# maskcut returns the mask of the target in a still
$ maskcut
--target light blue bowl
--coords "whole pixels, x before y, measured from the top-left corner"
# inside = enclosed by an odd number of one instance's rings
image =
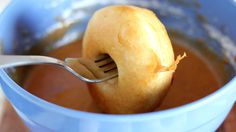
[[[0,70],[0,80],[2,88],[6,96],[13,106],[21,118],[30,130],[36,132],[58,131],[65,132],[156,132],[184,132],[188,131],[205,132],[211,132],[216,130],[226,117],[233,105],[236,99],[236,81],[235,72],[232,68],[235,68],[235,62],[231,61],[231,66],[232,77],[224,86],[215,92],[199,100],[183,106],[163,111],[140,114],[128,115],[114,115],[98,114],[78,111],[65,108],[56,105],[45,101],[31,94],[22,88],[14,81],[10,77],[5,70]],[[111,3],[108,0],[103,0],[99,3],[89,0],[80,1],[66,0],[51,1],[47,0],[14,0],[0,16],[0,38],[5,54],[22,54],[33,44],[34,44],[48,32],[46,29],[53,30],[56,26],[60,26],[55,19],[61,16],[67,20],[79,21],[67,34],[67,36],[73,36],[77,37],[84,31],[87,21],[94,10]],[[235,29],[236,25],[236,7],[233,1],[228,0],[222,1],[218,0],[212,1],[187,2],[177,3],[174,1],[170,2],[166,1],[147,1],[133,0],[122,3],[127,3],[136,4],[141,6],[148,7],[159,13],[160,18],[169,30],[174,29],[182,32],[187,36],[194,38],[201,38],[209,42],[210,48],[222,55],[222,49],[227,50],[228,57],[233,60],[230,56],[236,53],[232,48],[233,46],[235,49],[236,35]],[[227,45],[221,45],[222,41],[214,34],[206,35],[206,31],[214,29],[219,30],[218,35],[228,35],[227,42],[231,44],[231,47],[227,49]],[[78,13],[71,15],[71,9]],[[59,44],[65,42],[67,38],[57,43]],[[204,12],[204,17],[198,15]],[[220,30],[222,25],[225,30]],[[207,23],[213,26],[206,25],[206,17]],[[199,23],[200,19],[204,23]]]

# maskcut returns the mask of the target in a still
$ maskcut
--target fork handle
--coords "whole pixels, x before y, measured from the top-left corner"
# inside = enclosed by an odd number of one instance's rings
[[[60,66],[64,65],[64,62],[55,58],[44,56],[36,56],[20,55],[0,55],[0,68],[4,68],[11,67],[27,65],[40,64],[53,64],[62,65]]]

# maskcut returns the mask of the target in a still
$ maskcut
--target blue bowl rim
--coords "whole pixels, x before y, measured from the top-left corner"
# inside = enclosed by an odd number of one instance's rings
[[[115,114],[105,114],[86,112],[71,109],[60,106],[46,101],[42,99],[31,94],[21,87],[13,80],[10,77],[2,68],[0,71],[0,76],[2,80],[3,81],[17,94],[19,95],[26,100],[27,100],[44,109],[55,112],[56,113],[62,114],[72,118],[79,118],[96,120],[111,121],[140,121],[152,119],[156,119],[160,118],[169,117],[181,114],[195,109],[200,108],[205,105],[206,105],[217,98],[219,98],[225,94],[231,92],[236,84],[236,77],[233,78],[222,87],[216,91],[196,101],[177,107],[165,110],[146,113],[136,114],[117,115]]]
[[[46,101],[40,98],[33,95],[24,89],[20,86],[13,80],[11,78],[4,70],[5,69],[0,69],[0,76],[2,80],[3,81],[16,93],[20,95],[23,98],[44,109],[60,114],[65,115],[71,118],[79,118],[104,121],[122,122],[139,121],[149,120],[169,117],[177,115],[184,113],[188,111],[194,110],[208,104],[209,103],[217,98],[219,98],[225,94],[232,91],[234,87],[235,85],[236,87],[236,76],[235,76],[223,86],[216,91],[200,99],[190,103],[177,107],[165,110],[158,111],[146,113],[134,114],[127,114],[123,115],[109,114],[94,113],[75,110],[63,107]],[[1,12],[0,18],[3,13],[15,2],[13,1],[8,4],[8,5],[2,13]],[[236,96],[235,98],[233,101],[236,101]]]

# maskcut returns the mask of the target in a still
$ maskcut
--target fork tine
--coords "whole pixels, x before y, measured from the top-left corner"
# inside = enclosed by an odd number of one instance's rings
[[[110,79],[114,78],[118,76],[118,71],[116,71],[117,69],[116,65],[112,59],[108,56],[108,58],[104,54],[103,58],[99,58],[100,62],[96,63],[93,62],[95,61],[90,61],[85,59],[71,58],[66,58],[65,60],[66,64],[62,63],[63,66],[70,72],[82,80],[86,82],[92,83],[96,83],[103,82]],[[95,78],[89,78],[85,76],[81,73],[74,69],[75,67],[72,67],[74,66],[78,66],[77,64],[73,65],[70,65],[74,63],[79,63],[83,66],[88,69],[88,71],[92,72],[93,69],[88,68],[93,65],[100,69],[101,69],[105,76],[94,79]],[[100,68],[98,65],[105,62],[111,62],[113,63],[104,66]],[[76,67],[77,69],[79,67]],[[100,55],[99,57],[101,57]],[[105,57],[107,58],[104,58]]]
[[[117,70],[117,67],[114,61],[109,55],[105,54],[104,55],[100,55],[98,59],[94,61],[98,66],[100,68],[101,68],[104,73],[112,73],[112,70],[114,73],[118,73],[114,71]]]
[[[106,73],[117,69],[117,67],[114,67],[108,70],[105,70],[104,73]]]
[[[97,63],[110,58],[110,56],[108,55],[102,55],[104,56],[100,58],[96,60],[95,59],[95,63]]]
[[[101,68],[102,68],[109,65],[114,63],[114,61],[113,60],[109,61],[111,62],[105,63],[99,66]]]

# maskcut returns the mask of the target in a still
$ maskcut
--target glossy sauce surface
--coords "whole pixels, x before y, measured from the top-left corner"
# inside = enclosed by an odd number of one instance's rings
[[[43,65],[39,66],[36,66],[31,69],[24,83],[24,87],[30,92],[35,95],[48,101],[65,107],[83,111],[96,112],[100,113],[101,112],[92,99],[87,88],[86,84],[75,77],[63,69],[55,66],[49,65]],[[222,84],[218,80],[212,69],[210,67],[206,62],[207,61],[198,56],[192,51],[177,44],[173,44],[175,55],[183,54],[185,52],[187,53],[187,57],[181,61],[174,75],[174,80],[172,86],[171,86],[167,95],[159,108],[155,110],[159,110],[171,108],[183,105],[191,102],[201,98],[217,90]],[[69,44],[52,51],[47,55],[58,58],[63,60],[66,57],[81,57],[81,40],[73,43]]]

